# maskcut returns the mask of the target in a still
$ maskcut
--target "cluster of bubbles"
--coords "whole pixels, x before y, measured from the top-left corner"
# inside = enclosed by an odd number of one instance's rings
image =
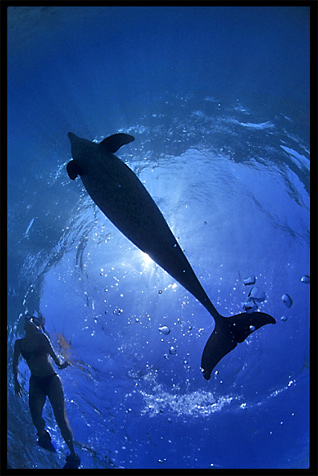
[[[264,291],[260,288],[256,286],[254,286],[250,291],[248,295],[248,297],[246,301],[242,303],[242,310],[245,312],[253,312],[258,309],[258,303],[265,301],[266,297],[266,295]],[[243,280],[244,285],[254,285],[256,282],[256,277],[254,276],[249,276],[249,277]]]
[[[258,308],[258,304],[266,300],[266,295],[264,291],[260,288],[255,286],[249,291],[248,297],[246,301],[242,303],[242,308],[244,312],[255,312]],[[286,293],[284,293],[281,298],[283,302],[287,308],[291,308],[293,304],[293,301],[290,295]],[[244,285],[254,285],[256,282],[256,277],[253,275],[243,280]],[[301,282],[306,284],[310,284],[310,276],[304,274],[301,278]],[[289,318],[285,315],[281,316],[281,321],[286,322]]]
[[[293,301],[289,294],[283,294],[281,299],[287,308],[291,308],[293,303]],[[301,282],[306,284],[310,284],[310,276],[306,275],[303,275],[300,280]],[[289,318],[285,315],[284,314],[281,318],[281,321],[286,322],[288,319]]]
[[[250,290],[247,298],[241,305],[243,312],[254,312],[259,308],[259,304],[266,300],[266,295],[264,291],[258,286],[254,286],[256,282],[256,276],[252,275],[242,280],[243,281],[244,286],[253,286]],[[284,293],[281,298],[283,302],[287,308],[291,308],[293,301],[289,294]],[[160,333],[166,336],[170,334],[171,330],[167,325],[163,325],[158,328]],[[176,355],[177,351],[175,347],[171,346],[169,349],[169,353],[163,355],[166,359],[171,355]],[[310,276],[304,274],[301,278],[301,282],[306,284],[310,284]],[[281,322],[285,322],[289,319],[285,314],[281,318]],[[251,330],[255,330],[255,326],[250,326]],[[159,291],[160,295],[163,291]]]
[[[162,356],[166,359],[173,355],[177,355],[177,347],[174,345],[171,345],[166,353]],[[160,333],[164,335],[164,336],[168,336],[171,332],[171,329],[166,325],[160,325],[158,329]],[[185,323],[179,319],[177,321],[179,325],[183,327]],[[190,326],[187,326],[188,333],[189,332],[191,332],[192,328],[191,324]],[[199,329],[197,335],[200,336],[203,330],[204,329]],[[174,336],[171,341],[175,344],[176,343],[176,339]],[[184,364],[188,366],[188,361],[184,359]]]

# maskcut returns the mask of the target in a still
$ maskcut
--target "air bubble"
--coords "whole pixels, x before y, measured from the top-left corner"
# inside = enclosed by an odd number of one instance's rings
[[[257,287],[253,287],[249,293],[249,298],[250,298],[257,301],[262,302],[266,299],[266,297],[265,293],[261,289]]]
[[[256,278],[253,274],[252,276],[250,276],[247,278],[243,280],[244,285],[250,285],[255,284],[256,280]]]
[[[167,335],[171,332],[169,328],[170,327],[164,326],[160,327],[159,326],[159,330],[162,334]]]
[[[283,294],[282,296],[282,300],[288,309],[289,308],[291,307],[293,302],[291,298],[288,294]]]
[[[256,310],[258,307],[256,303],[251,299],[251,300],[244,302],[241,304],[243,311],[247,312],[251,312]]]
[[[118,316],[122,314],[123,310],[124,309],[116,308],[113,310],[113,314],[114,314]]]

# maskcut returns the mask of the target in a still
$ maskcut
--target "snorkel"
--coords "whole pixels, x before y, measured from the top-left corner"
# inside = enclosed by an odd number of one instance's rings
[[[25,325],[24,323],[25,331],[27,328],[35,330],[34,328],[37,328],[38,331],[46,333],[44,326],[45,322],[45,318],[43,316],[39,317],[34,316],[29,314],[28,313],[25,317]]]

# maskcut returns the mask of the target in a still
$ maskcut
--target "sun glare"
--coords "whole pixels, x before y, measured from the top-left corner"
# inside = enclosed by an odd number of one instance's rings
[[[141,254],[142,264],[145,269],[147,269],[151,266],[150,265],[154,264],[153,260],[152,259],[147,253],[141,252]]]

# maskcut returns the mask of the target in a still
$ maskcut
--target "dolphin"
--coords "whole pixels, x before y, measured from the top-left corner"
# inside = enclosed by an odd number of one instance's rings
[[[71,143],[72,160],[67,164],[67,171],[69,176],[73,181],[79,175],[88,193],[96,204],[106,216],[126,237],[177,281],[199,301],[213,317],[215,322],[215,327],[206,344],[202,355],[201,368],[204,378],[209,381],[212,370],[221,359],[243,341],[255,330],[269,323],[276,323],[275,319],[270,315],[260,312],[241,313],[230,317],[224,317],[217,311],[207,295],[158,207],[144,186],[132,170],[114,154],[120,147],[133,141],[134,137],[128,134],[120,133],[109,136],[101,142],[97,143],[78,137],[72,133],[67,133]]]

